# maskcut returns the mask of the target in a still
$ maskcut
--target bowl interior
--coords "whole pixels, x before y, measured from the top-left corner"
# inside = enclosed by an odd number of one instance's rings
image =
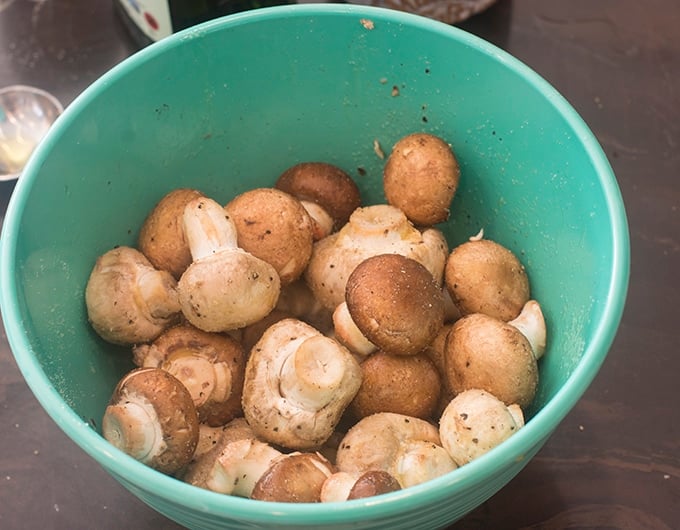
[[[282,170],[299,161],[320,160],[337,164],[356,178],[365,203],[382,202],[381,173],[384,162],[375,151],[376,140],[387,155],[396,139],[410,132],[429,131],[451,142],[462,168],[461,184],[448,222],[441,226],[452,247],[483,229],[486,236],[514,250],[528,268],[533,296],[542,303],[549,329],[549,346],[541,365],[540,388],[527,426],[512,444],[481,459],[489,469],[536,450],[587,387],[602,362],[618,325],[627,283],[628,247],[625,217],[615,179],[595,139],[570,106],[536,74],[501,51],[455,28],[402,13],[366,7],[329,5],[281,7],[236,15],[187,30],[144,50],[112,70],[77,99],[57,121],[24,170],[7,213],[2,240],[2,308],[8,337],[25,377],[44,407],[72,438],[108,468],[118,461],[118,475],[134,490],[135,478],[156,474],[112,451],[98,433],[104,407],[119,377],[132,366],[128,350],[104,344],[87,325],[83,290],[96,257],[116,245],[133,245],[146,213],[163,194],[176,187],[195,187],[223,203],[249,188],[271,185]],[[451,484],[451,492],[476,479],[462,473]],[[432,493],[426,487],[415,490],[414,497]]]

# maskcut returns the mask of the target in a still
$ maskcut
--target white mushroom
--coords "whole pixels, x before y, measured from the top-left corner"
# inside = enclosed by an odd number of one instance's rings
[[[183,274],[178,283],[179,301],[184,315],[190,323],[202,330],[217,332],[241,328],[258,321],[269,313],[275,306],[280,292],[280,280],[278,274],[273,266],[238,247],[235,226],[219,204],[209,198],[197,198],[188,203],[184,212],[184,228],[194,261]]]
[[[271,325],[253,348],[247,363],[242,403],[245,417],[259,438],[290,449],[304,450],[319,447],[331,436],[345,409],[356,393],[361,383],[361,369],[349,351],[334,340],[325,336],[309,325],[296,319],[285,319]]]

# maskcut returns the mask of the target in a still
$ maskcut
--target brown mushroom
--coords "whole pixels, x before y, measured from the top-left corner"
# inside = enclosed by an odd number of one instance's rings
[[[449,386],[459,392],[475,388],[485,390],[508,405],[515,403],[522,407],[526,407],[532,402],[537,388],[539,375],[537,362],[528,339],[517,328],[499,319],[480,313],[464,316],[451,327],[446,344],[446,370]]]
[[[379,348],[391,354],[413,355],[423,350],[434,338],[443,325],[445,308],[443,294],[430,272],[422,265],[413,259],[397,254],[383,254],[368,258],[359,264],[349,276],[346,286],[345,298],[349,314],[357,327],[368,340]]]
[[[188,324],[182,324],[169,329],[150,344],[137,346],[133,350],[136,362],[142,366],[159,367],[171,373],[184,384],[189,391],[199,414],[199,420],[212,426],[222,425],[241,415],[241,396],[245,369],[246,355],[239,342],[227,335],[202,331]]]
[[[525,303],[529,300],[530,288],[526,270],[514,253],[500,244],[488,239],[473,238],[453,249],[447,259],[445,271],[445,283],[453,301],[463,315],[474,313],[483,313],[507,321],[517,317]]]
[[[339,471],[328,477],[324,483],[321,492],[321,502],[336,502],[348,500],[367,498],[400,490],[401,487],[398,481],[388,472],[381,470],[371,470],[360,474],[356,473],[350,473]]]
[[[127,346],[153,340],[166,329],[178,320],[180,309],[178,298],[176,281],[168,272],[155,269],[146,257],[139,251],[131,247],[121,246],[106,252],[97,259],[89,277],[85,292],[85,300],[89,322],[97,333],[107,342]]]
[[[400,208],[415,225],[428,226],[445,221],[449,216],[449,208],[457,190],[460,178],[460,168],[451,147],[439,137],[425,133],[414,133],[400,139],[395,145],[384,167],[383,186],[388,203]]]
[[[242,249],[272,265],[278,272],[282,287],[299,278],[306,267],[312,252],[313,238],[313,228],[311,218],[298,199],[289,194],[275,188],[257,188],[245,192],[235,197],[224,207],[236,227],[238,244]]]
[[[165,270],[172,274],[175,279],[179,279],[192,260],[190,249],[184,233],[182,218],[185,206],[192,200],[204,195],[198,190],[186,188],[179,188],[169,192],[158,202],[147,216],[141,227],[137,245],[139,249],[157,269]]]
[[[350,176],[338,167],[328,163],[320,162],[302,162],[287,169],[278,177],[275,187],[297,197],[310,214],[316,226],[315,233],[315,240],[321,239],[345,224],[353,211],[361,205],[361,199],[359,189]]]
[[[141,462],[163,473],[172,474],[184,467],[191,459],[198,442],[199,430],[198,416],[191,396],[182,383],[168,372],[157,368],[138,368],[131,371],[120,380],[115,389],[103,416],[102,427],[102,434],[112,445]]]

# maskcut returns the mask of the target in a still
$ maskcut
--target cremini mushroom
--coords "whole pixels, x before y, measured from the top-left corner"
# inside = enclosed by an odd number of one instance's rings
[[[516,403],[522,407],[528,406],[534,398],[538,383],[539,373],[536,359],[528,339],[515,327],[499,319],[480,313],[474,313],[466,316],[454,323],[448,335],[445,350],[446,371],[449,387],[459,392],[475,388],[485,390],[508,405]]]
[[[483,313],[507,321],[517,317],[530,296],[529,280],[525,268],[513,252],[499,243],[484,238],[473,238],[455,247],[447,258],[445,272],[445,283],[453,302],[463,315],[474,313]]]
[[[347,433],[338,449],[336,463],[339,470],[352,474],[375,470],[386,471],[396,479],[402,488],[419,484],[442,475],[456,468],[456,464],[441,445],[438,428],[425,420],[399,414],[384,412],[365,417],[354,425]]]
[[[315,225],[315,240],[322,239],[345,224],[353,211],[361,205],[361,199],[359,190],[356,184],[349,175],[337,166],[323,162],[303,162],[287,168],[277,179],[275,187],[284,191],[298,198],[311,216]]]
[[[354,418],[359,419],[380,412],[391,412],[424,419],[433,418],[440,396],[441,383],[440,376],[435,366],[424,353],[407,356],[389,354],[383,351],[377,351],[361,362],[362,376],[361,386],[351,403],[349,409]]]
[[[258,321],[265,316],[275,307],[280,291],[280,280],[277,272],[273,266],[238,247],[236,228],[221,206],[213,200],[205,197],[192,200],[187,205],[184,212],[184,230],[190,246],[193,262],[182,275],[178,283],[179,299],[183,314],[191,324],[205,331],[220,332],[241,328]]]
[[[448,219],[450,206],[457,190],[460,178],[460,169],[456,158],[449,144],[437,136],[426,133],[415,133],[406,136],[397,141],[385,165],[383,175],[383,187],[388,203],[400,208],[413,223],[420,226],[430,226]]]
[[[135,362],[139,365],[158,367],[168,371],[181,381],[189,391],[198,411],[200,421],[212,426],[222,425],[241,415],[241,397],[246,359],[246,355],[240,343],[229,335],[202,331],[189,324],[183,324],[171,328],[163,333],[154,342],[133,348]]]
[[[388,472],[381,470],[371,470],[363,473],[351,473],[339,471],[328,477],[324,483],[321,490],[321,502],[339,502],[348,500],[366,498],[397,491],[401,489],[399,482]]]
[[[137,247],[157,269],[165,270],[171,273],[178,280],[191,262],[192,258],[189,245],[184,234],[183,223],[183,214],[185,206],[192,200],[203,196],[202,192],[189,188],[180,188],[167,192],[149,213],[141,226],[137,242]]]
[[[277,271],[282,287],[298,279],[306,267],[312,252],[313,238],[313,227],[311,218],[299,200],[286,192],[273,188],[256,188],[239,194],[226,204],[224,208],[236,227],[238,244],[242,249],[272,265]]]
[[[449,404],[444,411],[440,419],[440,435],[443,446],[459,467],[468,463],[495,447],[519,430],[524,424],[523,412],[517,404],[507,405],[488,392],[478,389],[469,389],[458,394]]]
[[[282,455],[273,460],[267,470],[263,473],[255,484],[250,495],[251,499],[274,502],[313,503],[321,501],[321,491],[325,480],[335,472],[335,466],[319,453],[309,452],[296,452]]]
[[[170,273],[156,269],[142,253],[132,247],[120,246],[106,252],[97,259],[88,279],[85,291],[85,299],[89,322],[97,333],[105,340],[111,343],[128,346],[153,340],[167,328],[177,321],[180,311],[176,282]]]
[[[105,410],[102,423],[102,434],[112,445],[139,461],[157,470],[167,474],[174,474],[190,462],[198,442],[199,432],[198,416],[191,396],[182,383],[168,372],[157,368],[137,368],[128,373],[119,381]]]
[[[360,207],[352,213],[348,222],[338,231],[315,243],[313,253],[304,275],[306,281],[319,302],[332,311],[344,300],[347,279],[357,265],[369,257],[387,253],[400,254],[418,261],[430,272],[439,286],[443,283],[443,272],[448,253],[448,245],[441,231],[433,228],[429,228],[421,232],[410,223],[402,211],[395,207],[384,204]]]
[[[269,327],[252,350],[247,363],[242,402],[245,417],[258,437],[265,441],[295,450],[315,449],[324,443],[332,434],[347,406],[357,392],[361,382],[361,369],[349,351],[333,339],[325,336],[311,326],[297,319],[284,319]]]
[[[388,353],[396,355],[413,355],[422,351],[434,338],[443,325],[445,308],[443,294],[432,275],[422,264],[415,260],[399,254],[380,254],[368,258],[357,265],[350,275],[346,284],[345,299],[349,315],[360,331],[371,343]]]

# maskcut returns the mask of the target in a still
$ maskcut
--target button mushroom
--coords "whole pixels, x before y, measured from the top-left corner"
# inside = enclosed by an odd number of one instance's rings
[[[245,417],[259,438],[290,449],[303,450],[319,447],[331,436],[345,409],[356,393],[361,383],[361,369],[349,351],[334,340],[323,335],[313,327],[296,319],[284,319],[269,327],[252,350],[247,363],[242,403]]]
[[[245,353],[239,342],[227,335],[202,331],[188,324],[182,324],[169,329],[150,344],[137,346],[133,350],[137,363],[146,366],[159,367],[169,372],[179,379],[189,391],[198,411],[200,421],[212,426],[222,425],[241,415],[241,397],[246,359]]]
[[[425,420],[399,414],[384,412],[365,417],[354,425],[347,433],[338,449],[336,463],[339,470],[352,474],[375,470],[386,471],[396,479],[402,488],[419,484],[447,473],[458,467],[441,444],[438,428]]]
[[[303,162],[290,167],[279,176],[276,182],[275,187],[297,197],[302,203],[314,221],[315,227],[315,240],[321,239],[342,226],[347,222],[352,212],[362,204],[359,190],[355,182],[341,169],[334,165],[322,162]]]
[[[210,198],[197,198],[187,204],[183,216],[185,233],[189,243],[193,260],[178,282],[179,301],[184,315],[191,324],[205,331],[221,332],[241,328],[258,321],[270,312],[276,304],[280,290],[280,280],[278,274],[273,266],[238,247],[235,226],[222,207]]]
[[[449,216],[449,208],[457,190],[460,178],[460,168],[451,147],[439,137],[425,133],[414,133],[400,139],[395,145],[384,167],[383,186],[388,203],[400,208],[413,223],[420,226],[428,226],[445,221]]]
[[[475,313],[464,317],[454,323],[448,335],[445,348],[445,357],[446,373],[450,387],[458,392],[475,388],[485,390],[507,404],[516,403],[525,408],[532,402],[537,388],[539,374],[537,362],[530,343],[524,335],[515,327],[499,319],[480,313]]]
[[[447,259],[445,271],[445,283],[453,302],[463,315],[474,313],[483,313],[507,321],[517,317],[525,303],[529,300],[530,288],[526,270],[514,253],[500,244],[488,239],[473,238],[453,249]]]
[[[471,389],[460,393],[451,401],[444,411],[440,419],[440,435],[443,446],[459,466],[466,464],[492,449],[508,438],[524,425],[524,420],[521,408],[515,404],[508,406],[491,394],[483,390],[477,389]]]
[[[191,459],[198,442],[199,430],[198,416],[190,394],[180,381],[166,371],[156,368],[137,368],[125,375],[118,383],[103,416],[102,427],[102,434],[112,445],[141,462],[163,473],[172,474],[184,467]]]
[[[185,206],[192,200],[204,196],[200,191],[188,188],[180,188],[171,191],[164,196],[160,200],[148,214],[140,229],[137,245],[139,249],[157,269],[165,270],[171,273],[178,280],[192,261],[190,249],[184,233],[183,224],[183,214]]]
[[[426,267],[440,286],[443,281],[443,272],[448,253],[448,245],[442,233],[438,229],[430,228],[421,232],[412,225],[401,210],[389,205],[382,204],[359,208],[352,213],[348,222],[337,232],[315,243],[313,252],[304,277],[318,301],[331,311],[344,301],[346,282],[355,267],[365,259],[372,256],[389,253],[399,254],[412,258]]]
[[[282,287],[298,279],[306,267],[312,252],[313,238],[313,227],[311,218],[299,200],[280,190],[272,188],[257,188],[245,192],[232,199],[224,208],[236,227],[238,244],[242,249],[272,265],[277,271]]]
[[[176,281],[168,272],[155,269],[146,257],[139,251],[131,247],[121,246],[108,251],[98,258],[91,272],[86,286],[85,297],[88,319],[95,331],[105,340],[111,343],[128,346],[153,340],[167,328],[176,322],[180,311]]]

